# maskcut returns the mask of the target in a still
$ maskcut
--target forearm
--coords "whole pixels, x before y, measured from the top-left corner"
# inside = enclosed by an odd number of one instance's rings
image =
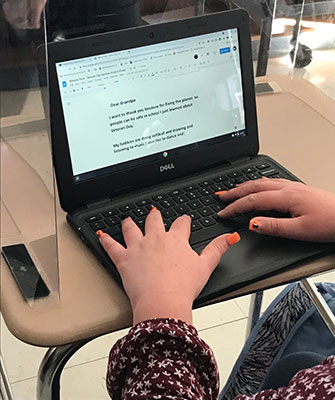
[[[180,295],[172,292],[153,292],[143,296],[132,305],[133,313],[133,325],[146,320],[158,318],[174,318],[188,323],[192,325],[193,322],[192,317],[192,302],[190,299],[180,298]]]

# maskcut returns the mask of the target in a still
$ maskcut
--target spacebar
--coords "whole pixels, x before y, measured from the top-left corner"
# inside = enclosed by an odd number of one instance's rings
[[[226,233],[234,232],[244,227],[245,226],[233,221],[225,221],[215,225],[198,231],[192,232],[190,239],[190,245],[194,245],[213,238]]]

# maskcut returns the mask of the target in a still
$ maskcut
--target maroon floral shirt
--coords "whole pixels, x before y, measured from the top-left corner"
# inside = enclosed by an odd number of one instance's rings
[[[212,351],[206,343],[199,337],[195,328],[185,322],[173,319],[155,319],[141,322],[133,327],[126,336],[118,341],[113,347],[110,352],[107,375],[107,388],[111,398],[115,400],[169,399],[214,400],[218,398],[219,390],[219,379],[217,365]],[[301,371],[293,377],[288,386],[277,390],[265,390],[250,397],[240,395],[234,400],[335,400],[335,356],[331,356],[315,367]]]

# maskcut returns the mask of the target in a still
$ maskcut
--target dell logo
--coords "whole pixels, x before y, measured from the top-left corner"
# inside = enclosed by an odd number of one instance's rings
[[[163,172],[169,170],[176,168],[175,167],[173,163],[168,163],[170,164],[167,164],[160,166],[160,172]]]

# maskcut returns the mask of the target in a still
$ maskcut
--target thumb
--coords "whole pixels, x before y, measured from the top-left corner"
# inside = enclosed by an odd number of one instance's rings
[[[264,234],[283,237],[293,239],[301,240],[305,235],[302,222],[303,222],[303,217],[287,218],[280,218],[260,217],[256,217],[250,220],[249,225],[249,230],[259,233]]]
[[[219,262],[222,256],[229,248],[231,246],[237,243],[240,239],[240,235],[236,232],[232,234],[227,234],[219,236],[210,242],[203,250],[200,255],[200,256],[209,267],[212,273],[215,268]]]
[[[107,234],[100,230],[96,232],[96,233],[102,246],[109,256],[115,265],[117,266],[118,262],[120,262],[126,250],[122,245]]]

